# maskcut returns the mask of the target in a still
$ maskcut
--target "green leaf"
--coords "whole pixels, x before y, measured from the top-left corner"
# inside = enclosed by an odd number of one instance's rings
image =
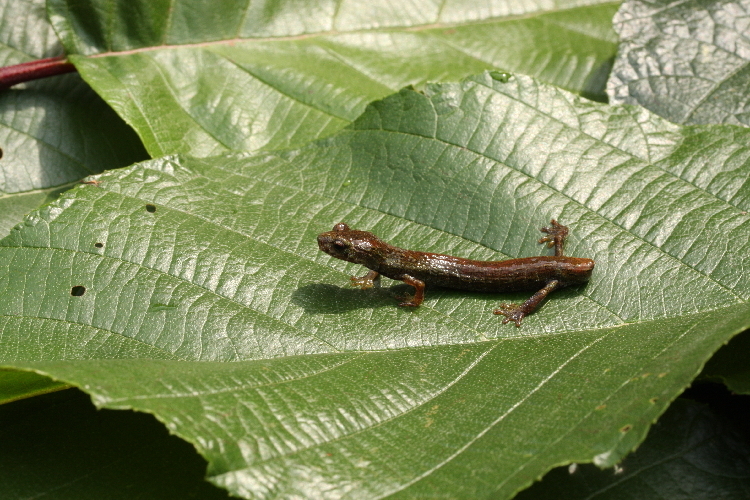
[[[33,190],[26,192],[15,193],[0,195],[0,234],[5,235],[9,232],[12,227],[22,221],[24,216],[40,206],[54,201],[63,192],[70,188],[72,184],[65,184],[65,185],[44,189]],[[22,173],[12,167],[7,169],[3,169],[2,172],[11,171],[8,173]]]
[[[40,206],[53,200],[84,176],[101,172],[105,169],[124,166],[147,157],[137,135],[76,75],[69,75],[46,82],[34,82],[0,92],[0,235],[4,236],[30,212]],[[7,22],[0,23],[0,64],[4,66],[61,54],[62,48],[46,16],[43,0],[0,0],[0,18]],[[32,373],[0,371],[0,403],[60,389],[66,385]]]
[[[456,80],[492,68],[524,72],[566,88],[604,101],[604,85],[617,47],[610,23],[617,3],[562,0],[553,4],[493,2],[479,6],[468,0],[439,7],[434,1],[418,0],[398,10],[386,2],[358,1],[305,4],[293,0],[263,3],[227,2],[128,0],[94,0],[83,3],[70,0],[49,0],[51,19],[69,54],[84,78],[138,133],[152,156],[177,153],[207,156],[223,152],[296,147],[341,129],[362,113],[366,104],[408,85],[422,85],[428,81]]]
[[[131,129],[75,74],[43,82],[35,82],[0,92],[0,235],[4,235],[28,213],[42,204],[52,200],[73,183],[88,175],[97,173],[109,168],[121,167],[148,158],[142,145]],[[46,17],[43,0],[0,0],[0,18],[6,21],[0,24],[0,65],[11,65],[39,58],[59,55],[62,49]]]
[[[192,499],[211,500],[228,499],[227,494],[203,481],[206,464],[190,445],[168,434],[165,428],[149,415],[107,410],[97,411],[86,395],[76,390],[69,390],[0,406],[0,497],[5,499],[53,498],[57,500],[130,500],[134,498],[146,500],[177,500]]]
[[[750,130],[727,126],[680,128],[637,108],[598,105],[525,77],[483,74],[458,84],[429,85],[424,94],[408,89],[373,105],[346,131],[296,151],[195,158],[172,156],[101,175],[99,186],[81,186],[26,220],[0,246],[0,365],[33,369],[85,389],[99,407],[130,408],[153,413],[175,434],[191,442],[208,461],[211,481],[243,497],[307,496],[509,498],[556,465],[579,461],[610,467],[643,440],[651,424],[694,377],[719,345],[750,325],[750,229],[747,179]],[[559,291],[519,329],[503,324],[491,311],[501,302],[527,298],[527,293],[493,294],[429,289],[424,306],[413,311],[397,307],[393,296],[404,292],[403,284],[359,291],[347,287],[348,275],[362,273],[362,267],[330,258],[317,249],[314,236],[342,220],[400,246],[482,259],[538,255],[538,228],[554,217],[571,227],[568,254],[596,259],[595,274],[588,286]]]
[[[727,345],[722,347],[709,361],[706,365],[702,375],[709,378],[717,378],[722,380],[727,386],[732,391],[739,394],[750,394],[750,332],[746,331],[733,338]]]
[[[67,384],[50,380],[48,377],[31,372],[0,369],[0,405],[17,400],[40,395],[68,388]]]
[[[615,470],[600,470],[591,465],[554,469],[542,481],[517,496],[515,500],[575,500],[579,499],[598,500],[614,500],[625,499],[656,500],[686,498],[697,500],[745,498],[750,487],[750,448],[740,429],[730,421],[700,404],[681,398],[674,402],[653,428],[645,442]]]
[[[611,103],[626,103],[639,104],[674,122],[699,124],[724,123],[748,126],[750,122],[750,106],[747,89],[750,84],[750,44],[747,38],[746,13],[750,6],[747,0],[725,0],[706,2],[695,0],[677,2],[663,1],[626,0],[612,22],[621,39],[617,57],[607,88]]]

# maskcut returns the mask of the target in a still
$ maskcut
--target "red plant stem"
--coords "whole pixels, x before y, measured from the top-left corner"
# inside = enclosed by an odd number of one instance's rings
[[[10,66],[0,68],[0,90],[8,88],[19,83],[47,77],[76,71],[75,66],[67,61],[65,56],[37,60]]]

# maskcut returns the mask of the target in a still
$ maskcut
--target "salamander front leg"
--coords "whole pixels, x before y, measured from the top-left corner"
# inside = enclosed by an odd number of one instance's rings
[[[530,297],[527,301],[520,305],[514,304],[502,304],[492,312],[497,315],[502,315],[506,316],[502,323],[506,324],[512,320],[515,324],[519,328],[524,317],[535,311],[550,293],[557,289],[562,287],[561,281],[553,280],[546,284],[543,288]]]
[[[416,289],[413,297],[396,297],[401,301],[398,306],[419,307],[424,299],[424,290],[425,286],[424,282],[408,275],[403,275],[400,280]]]
[[[549,234],[539,239],[538,243],[547,243],[547,246],[551,248],[553,245],[555,248],[555,256],[563,256],[564,241],[568,234],[569,228],[560,224],[554,219],[552,219],[549,227],[544,227],[540,229],[541,232]]]
[[[351,276],[351,285],[363,289],[367,289],[372,288],[380,285],[380,274],[374,270],[370,270],[365,276],[359,277]]]

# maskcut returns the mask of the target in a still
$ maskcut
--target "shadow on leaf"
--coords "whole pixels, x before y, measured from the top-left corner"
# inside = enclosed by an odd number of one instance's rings
[[[316,284],[303,285],[292,294],[293,303],[305,309],[306,312],[316,314],[338,314],[360,309],[387,307],[398,307],[396,297],[408,295],[414,290],[411,286],[399,285],[393,287],[383,288],[378,287],[365,290],[355,288],[341,287],[329,284]]]

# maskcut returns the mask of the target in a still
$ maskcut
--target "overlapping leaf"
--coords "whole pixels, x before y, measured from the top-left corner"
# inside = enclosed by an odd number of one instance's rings
[[[361,0],[307,4],[292,1],[262,3],[232,2],[97,0],[84,3],[65,0],[49,0],[51,19],[69,54],[85,79],[139,134],[152,156],[177,153],[205,156],[226,151],[241,151],[299,146],[343,128],[362,112],[366,104],[410,84],[419,85],[427,81],[456,80],[492,67],[523,72],[577,92],[604,99],[604,85],[616,48],[610,20],[617,6],[612,2],[566,0],[554,3],[493,1],[479,5],[470,0],[442,4],[420,0],[401,5]]]
[[[746,331],[736,337],[729,343],[717,352],[715,356],[709,361],[704,370],[703,375],[708,378],[719,379],[724,382],[731,391],[740,394],[750,394],[750,363],[747,362],[750,355],[750,331]]]
[[[0,235],[6,235],[12,226],[20,222],[25,214],[56,197],[60,192],[87,175],[130,164],[147,158],[140,142],[131,129],[77,76],[70,75],[45,82],[33,82],[21,87],[0,91]],[[0,0],[0,42],[0,64],[6,66],[39,58],[59,55],[63,50],[46,16],[43,0]]]
[[[542,482],[518,495],[516,500],[614,500],[625,499],[656,500],[686,498],[704,500],[744,498],[750,486],[750,450],[737,425],[701,404],[681,398],[674,402],[652,430],[645,442],[617,468],[603,471],[591,466],[586,466],[558,469],[546,476]]]
[[[612,465],[642,440],[650,425],[723,342],[750,324],[750,229],[747,179],[750,132],[732,126],[681,129],[638,108],[603,107],[520,76],[496,79],[486,74],[455,84],[429,86],[424,94],[409,89],[372,105],[351,128],[297,151],[207,158],[167,157],[101,176],[101,185],[80,187],[32,217],[3,241],[0,251],[0,364],[37,370],[85,389],[100,406],[150,411],[208,458],[210,479],[238,496],[269,498],[284,495],[382,497],[451,496],[508,498],[556,465],[573,461]],[[416,310],[399,309],[393,301],[401,286],[364,291],[346,288],[347,275],[362,272],[357,266],[333,260],[317,250],[314,235],[343,220],[402,246],[486,259],[538,254],[537,228],[554,216],[574,231],[567,252],[596,259],[595,276],[586,288],[561,291],[519,329],[502,325],[491,311],[499,302],[526,296],[429,290],[424,306]]]
[[[621,41],[617,58],[607,87],[612,103],[637,103],[677,123],[727,123],[748,126],[750,122],[750,105],[747,89],[750,82],[750,40],[748,36],[748,15],[750,4],[747,0],[730,0],[708,1],[693,0],[676,2],[661,0],[656,1],[626,0],[613,20]]]

